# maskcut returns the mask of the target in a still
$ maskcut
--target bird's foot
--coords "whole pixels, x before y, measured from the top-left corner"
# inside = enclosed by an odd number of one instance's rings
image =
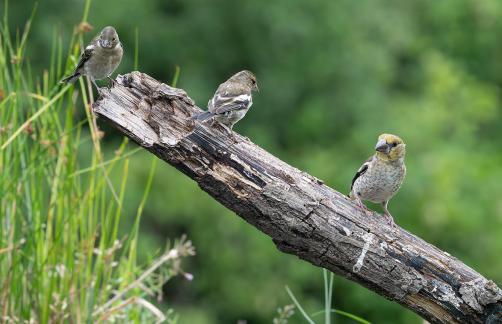
[[[93,79],[91,79],[91,81],[95,87],[98,95],[98,97],[102,97],[103,93],[103,89],[99,87],[95,80]]]
[[[233,141],[235,145],[236,144],[240,142],[239,141],[235,135],[231,130],[229,134],[229,135]]]
[[[239,143],[239,141],[235,135],[235,134],[232,129],[232,128],[223,124],[221,124],[225,130],[225,131],[235,144]]]
[[[373,211],[367,208],[364,204],[360,199],[356,199],[356,204],[359,210],[364,213],[368,216],[372,216],[373,215]]]
[[[359,207],[361,211],[365,213],[368,216],[373,216],[374,213],[375,212],[369,209],[365,206],[362,207]]]
[[[109,76],[106,78],[108,78],[110,82],[109,87],[110,88],[114,88],[117,83],[116,81]]]
[[[393,216],[389,213],[384,213],[384,216],[386,220],[389,225],[394,231],[397,230],[398,227],[394,220]]]

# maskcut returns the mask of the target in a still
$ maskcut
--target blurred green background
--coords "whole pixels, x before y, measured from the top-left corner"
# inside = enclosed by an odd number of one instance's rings
[[[347,193],[354,172],[372,152],[377,136],[384,131],[399,134],[407,144],[408,176],[402,189],[390,204],[390,209],[401,226],[454,255],[500,285],[502,281],[502,121],[501,106],[502,64],[502,3],[498,0],[424,0],[408,1],[298,0],[252,1],[230,0],[110,0],[92,2],[89,21],[96,28],[86,36],[88,41],[105,25],[115,25],[125,49],[125,57],[117,72],[122,74],[131,71],[133,66],[135,30],[139,30],[139,69],[167,83],[172,79],[176,64],[182,68],[179,85],[203,108],[218,85],[238,70],[249,69],[257,75],[261,91],[255,95],[251,112],[234,128],[285,161],[320,178],[337,190]],[[196,184],[168,165],[160,164],[141,225],[140,256],[145,262],[164,246],[166,239],[185,233],[194,241],[198,254],[183,267],[195,276],[193,281],[174,280],[164,287],[166,307],[173,307],[180,315],[180,323],[235,323],[240,319],[253,323],[270,323],[278,307],[291,302],[284,289],[287,284],[311,313],[323,307],[322,270],[293,257],[278,252],[270,239],[221,206],[198,188]],[[48,66],[51,40],[57,34],[68,44],[72,32],[82,16],[83,0],[62,1],[40,0],[33,25],[27,54],[35,75]],[[342,278],[335,278],[334,307],[356,314],[376,323],[421,323],[416,315]],[[147,176],[150,156],[142,152],[132,158],[126,209],[132,223]],[[13,31],[22,28],[34,5],[34,0],[10,1],[10,23]],[[101,121],[106,136],[103,141],[111,155],[121,136]],[[301,323],[300,315],[295,315],[291,322]],[[347,319],[337,318],[337,323],[351,323]]]

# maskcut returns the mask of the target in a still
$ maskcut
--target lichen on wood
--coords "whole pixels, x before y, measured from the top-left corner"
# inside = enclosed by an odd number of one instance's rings
[[[201,111],[184,90],[172,88],[140,72],[134,72],[118,77],[114,88],[102,91],[102,96],[92,107],[97,116],[105,118],[140,145],[197,182],[201,189],[271,238],[281,252],[293,254],[311,263],[334,272],[410,309],[433,323],[502,323],[502,291],[498,286],[452,256],[401,228],[392,229],[379,214],[368,216],[344,195],[330,188],[320,180],[285,163],[239,134],[232,138],[220,124],[193,122],[189,117]]]

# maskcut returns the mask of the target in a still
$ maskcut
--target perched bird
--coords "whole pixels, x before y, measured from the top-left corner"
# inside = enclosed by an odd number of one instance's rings
[[[402,139],[395,135],[389,134],[383,134],[379,136],[375,149],[376,153],[365,162],[357,172],[352,181],[351,190],[349,197],[357,202],[358,206],[367,211],[367,208],[363,205],[362,200],[365,200],[381,204],[385,215],[392,226],[395,226],[394,220],[387,208],[389,200],[396,194],[404,180],[406,172],[406,168],[404,162],[406,147]]]
[[[249,71],[245,70],[235,74],[224,83],[220,84],[213,97],[208,103],[208,110],[191,118],[196,120],[203,121],[214,117],[215,120],[232,130],[234,124],[244,117],[252,104],[252,90],[259,91],[255,75]]]
[[[79,78],[82,74],[88,76],[99,91],[99,88],[94,80],[98,80],[108,78],[112,83],[114,82],[110,77],[120,63],[123,55],[123,49],[116,31],[114,27],[108,26],[103,29],[84,50],[74,71],[71,75],[61,80],[62,83],[73,82]]]

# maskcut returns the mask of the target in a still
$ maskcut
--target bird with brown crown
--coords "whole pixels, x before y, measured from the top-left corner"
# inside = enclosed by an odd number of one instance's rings
[[[208,102],[208,110],[192,117],[193,120],[204,121],[213,118],[218,122],[228,127],[230,135],[234,125],[245,116],[252,104],[252,91],[258,91],[257,81],[255,76],[251,71],[244,70],[237,73],[232,76],[218,87],[214,95]]]
[[[379,136],[375,149],[376,153],[365,162],[358,170],[352,181],[350,196],[363,210],[368,211],[362,201],[363,200],[381,204],[384,214],[387,218],[391,226],[395,227],[394,220],[388,209],[389,200],[395,195],[400,188],[404,180],[406,173],[406,168],[404,162],[406,146],[401,138],[395,135],[389,134],[383,134]]]
[[[117,33],[114,27],[108,26],[103,29],[98,36],[96,36],[86,48],[82,54],[78,63],[72,74],[60,81],[63,83],[70,83],[76,81],[80,76],[84,75],[88,76],[99,92],[100,90],[95,81],[107,78],[113,83],[111,76],[120,63],[123,55],[123,49]]]

